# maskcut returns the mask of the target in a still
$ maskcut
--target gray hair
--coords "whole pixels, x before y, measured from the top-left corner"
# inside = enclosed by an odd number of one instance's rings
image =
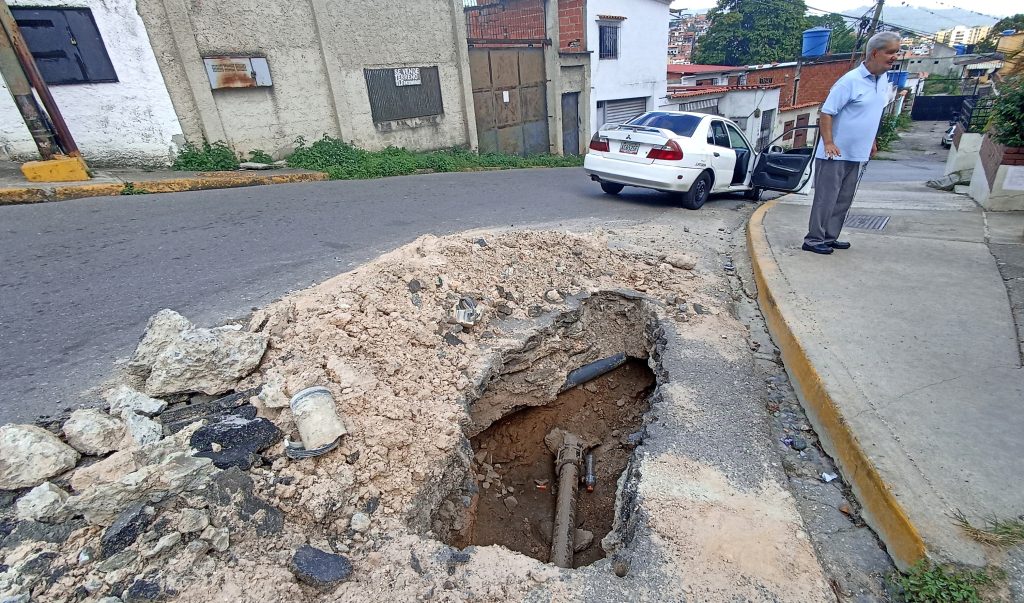
[[[900,44],[901,40],[901,36],[895,32],[889,31],[877,33],[868,40],[866,47],[866,55],[870,57],[873,52],[884,48],[893,43]]]

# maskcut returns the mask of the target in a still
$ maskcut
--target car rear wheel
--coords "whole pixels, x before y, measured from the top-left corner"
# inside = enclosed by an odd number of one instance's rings
[[[624,185],[618,183],[610,182],[601,182],[600,185],[602,190],[606,193],[612,195],[616,195],[620,193],[623,189]]]
[[[679,202],[682,207],[692,210],[696,210],[702,207],[708,198],[710,193],[712,181],[707,172],[703,172],[694,182],[689,191],[681,195]]]

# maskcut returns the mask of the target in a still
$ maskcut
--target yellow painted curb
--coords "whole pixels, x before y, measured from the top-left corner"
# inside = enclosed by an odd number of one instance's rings
[[[778,203],[777,199],[764,204],[753,213],[747,227],[747,238],[760,307],[774,341],[781,351],[782,358],[809,418],[829,452],[833,457],[863,508],[861,514],[883,542],[898,568],[905,571],[927,554],[924,541],[866,453],[829,393],[821,376],[809,359],[804,345],[790,328],[778,306],[769,285],[780,278],[780,270],[768,243],[763,222],[765,214]]]
[[[208,172],[189,177],[133,182],[134,188],[140,193],[148,194],[243,187],[250,186],[304,182],[325,181],[328,177],[327,173],[318,172],[283,174],[254,174],[231,172]],[[82,184],[35,188],[31,187],[0,188],[0,205],[46,202],[100,196],[112,196],[121,195],[126,183],[86,183]]]
[[[47,191],[40,188],[18,187],[12,187],[8,188],[0,188],[0,205],[7,204],[23,204],[44,202],[48,200]]]

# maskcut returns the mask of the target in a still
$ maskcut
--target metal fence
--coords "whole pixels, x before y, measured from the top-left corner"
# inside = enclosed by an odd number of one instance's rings
[[[546,33],[545,4],[544,0],[463,0],[467,31],[467,42],[473,46],[532,46],[550,43]]]
[[[994,95],[984,97],[970,97],[965,99],[960,110],[959,121],[964,131],[970,133],[984,133],[992,113],[993,105],[995,99]]]

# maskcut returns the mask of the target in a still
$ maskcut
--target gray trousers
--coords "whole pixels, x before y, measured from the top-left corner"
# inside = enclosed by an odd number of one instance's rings
[[[814,196],[810,214],[808,232],[804,239],[805,243],[811,245],[832,243],[838,238],[857,189],[862,162],[831,159],[815,159]]]

